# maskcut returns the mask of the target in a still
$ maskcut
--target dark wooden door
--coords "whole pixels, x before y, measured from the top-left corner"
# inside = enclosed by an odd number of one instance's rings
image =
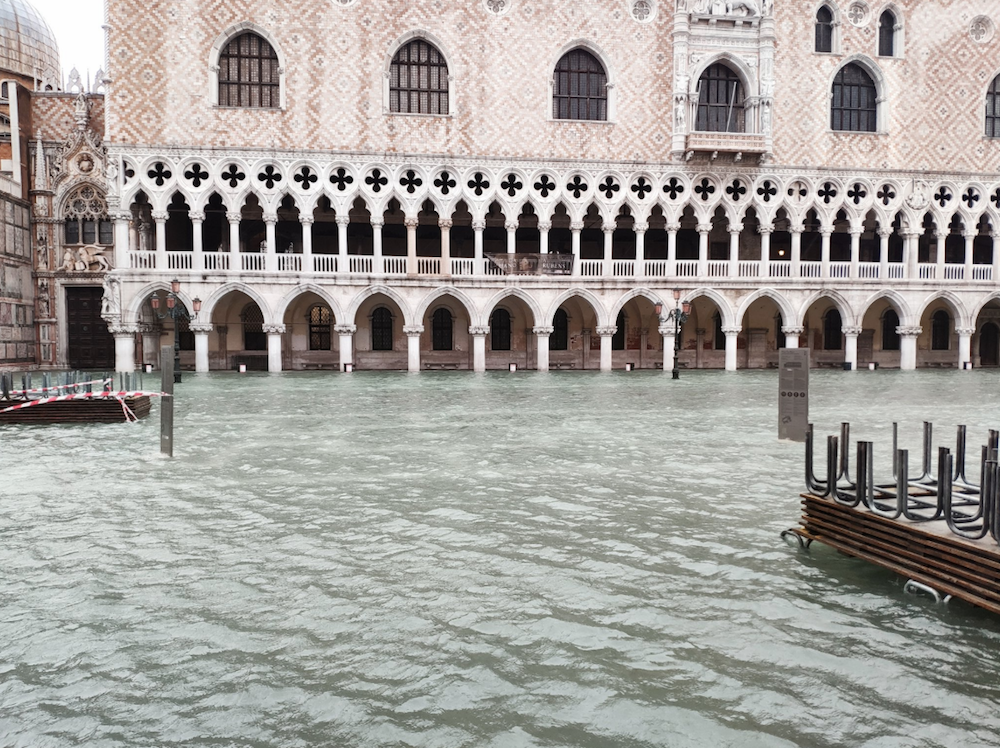
[[[67,363],[71,369],[88,370],[112,369],[114,365],[114,339],[108,330],[106,322],[100,316],[103,292],[102,287],[67,287],[67,297],[68,340]]]

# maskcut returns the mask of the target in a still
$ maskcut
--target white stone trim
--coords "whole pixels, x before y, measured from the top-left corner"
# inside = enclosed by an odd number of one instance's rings
[[[413,29],[398,37],[390,46],[385,56],[381,73],[382,103],[383,114],[388,116],[413,117],[453,117],[457,113],[455,80],[456,76],[455,65],[456,56],[450,53],[446,44],[436,35],[429,31],[422,29]],[[434,45],[447,64],[448,76],[448,114],[431,114],[390,112],[390,67],[395,56],[403,46],[414,40],[422,40]]]
[[[243,21],[227,27],[215,40],[210,50],[208,62],[208,81],[209,89],[207,99],[212,107],[219,107],[219,58],[223,49],[230,40],[245,32],[253,32],[267,41],[275,52],[278,59],[279,71],[279,110],[283,111],[286,107],[286,76],[287,60],[281,46],[269,30],[251,21]]]
[[[617,87],[618,77],[607,52],[596,43],[586,38],[578,38],[562,46],[554,57],[550,59],[549,70],[546,120],[551,122],[593,125],[615,124],[617,120]],[[594,55],[604,68],[607,82],[607,120],[576,120],[558,119],[553,116],[554,86],[554,75],[556,66],[564,56],[575,49],[583,49]]]

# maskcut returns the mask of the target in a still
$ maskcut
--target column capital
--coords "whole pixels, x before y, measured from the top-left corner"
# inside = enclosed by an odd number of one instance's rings
[[[712,223],[699,223],[696,228],[699,233],[710,233],[712,229]]]
[[[351,335],[355,334],[357,330],[357,326],[353,324],[334,324],[334,330],[337,334],[344,335]]]
[[[213,331],[213,325],[210,323],[201,323],[191,322],[189,325],[189,330],[196,334],[207,334]]]
[[[263,222],[267,225],[275,225],[278,221],[278,217],[276,213],[263,213]]]
[[[678,232],[681,228],[681,222],[672,222],[666,224],[666,230],[670,233],[674,233]]]
[[[774,233],[774,225],[760,225],[758,228],[758,233],[761,235],[768,235]]]
[[[730,225],[729,230],[729,234],[740,234],[744,230],[744,226],[741,222],[737,224]]]
[[[963,232],[963,236],[966,240],[973,239],[979,235],[978,229],[972,230],[974,229],[970,229]]]
[[[896,329],[897,334],[903,337],[918,337],[921,333],[923,329],[919,326],[898,326]]]
[[[551,336],[554,332],[554,326],[534,326],[532,329],[533,334],[537,336]]]
[[[485,220],[481,219],[474,219],[471,224],[474,231],[483,231],[486,226]]]
[[[279,334],[284,334],[286,331],[286,326],[283,324],[264,324],[262,327],[262,331],[268,335]]]
[[[602,230],[604,234],[613,234],[617,227],[614,225],[608,225],[606,224],[602,226]]]
[[[236,223],[237,224],[241,222],[242,216],[241,212],[227,212],[226,215],[227,219],[230,224]]]
[[[419,222],[418,218],[405,217],[404,222],[404,226],[408,229],[414,229],[419,226]]]
[[[169,217],[168,211],[152,211],[151,216],[155,223],[159,223],[166,222]]]
[[[339,215],[335,217],[335,221],[338,226],[348,226],[350,223],[350,217],[346,215]]]
[[[888,238],[892,236],[894,232],[894,229],[890,228],[881,227],[878,229],[878,233],[881,238]]]
[[[831,236],[834,232],[834,227],[827,225],[821,225],[817,231],[823,236]]]
[[[453,219],[440,219],[438,223],[439,228],[445,230],[450,230],[453,226]]]
[[[853,226],[853,225],[849,227],[849,232],[852,236],[857,235],[859,236],[864,233],[864,226]]]
[[[633,224],[633,232],[638,234],[641,233],[646,233],[649,229],[649,224],[644,222],[645,223],[637,223],[639,222]]]
[[[956,327],[955,330],[956,334],[963,336],[970,336],[974,335],[976,331],[976,327]]]
[[[205,218],[205,214],[204,211],[189,211],[188,215],[190,220],[193,222],[204,222]]]
[[[424,325],[407,325],[403,327],[403,332],[409,337],[417,337],[421,335],[424,331]]]
[[[473,325],[469,327],[469,334],[475,336],[484,336],[490,333],[490,327],[487,325]]]
[[[917,238],[920,236],[920,232],[915,231],[911,230],[905,231],[899,231],[901,237],[906,240]]]
[[[508,232],[513,232],[517,230],[519,226],[519,222],[515,220],[516,221],[509,221],[505,222],[504,227]]]
[[[570,224],[571,231],[582,231],[584,227],[583,221],[572,221]]]
[[[675,334],[675,327],[671,325],[662,324],[658,326],[658,331],[661,336],[668,337],[673,337]]]
[[[117,222],[121,221],[126,222],[130,222],[133,217],[131,211],[125,210],[118,210],[110,213],[110,217]]]
[[[801,335],[806,329],[802,326],[782,326],[781,330],[783,334],[788,335]]]
[[[857,336],[861,334],[864,329],[860,326],[842,326],[842,333],[846,336]]]
[[[539,232],[546,231],[550,231],[552,227],[551,221],[539,221],[537,225]]]
[[[309,225],[314,224],[315,220],[314,216],[310,214],[300,214],[299,220],[300,224],[305,225]]]
[[[134,337],[139,331],[139,326],[134,324],[109,324],[108,327],[109,332],[116,338],[123,337]]]
[[[384,227],[384,219],[381,217],[372,217],[369,222],[372,227],[380,229]]]
[[[727,336],[734,336],[739,334],[742,330],[742,326],[722,326],[722,332]]]
[[[600,326],[596,328],[596,333],[601,337],[609,337],[613,336],[617,333],[618,329],[616,325],[609,326]]]
[[[994,230],[990,232],[990,237],[995,240],[1000,238],[1000,230]]]
[[[949,235],[951,231],[938,229],[934,231],[934,236],[938,239],[946,239]]]

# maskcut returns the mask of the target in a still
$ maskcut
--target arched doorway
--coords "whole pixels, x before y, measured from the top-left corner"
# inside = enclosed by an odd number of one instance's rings
[[[1000,327],[994,322],[988,322],[983,325],[980,333],[979,348],[980,366],[989,367],[995,367],[1000,365]]]

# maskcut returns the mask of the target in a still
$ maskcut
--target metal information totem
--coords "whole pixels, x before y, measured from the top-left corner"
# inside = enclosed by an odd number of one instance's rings
[[[779,379],[778,436],[779,440],[798,442],[805,442],[809,419],[808,406],[808,392],[810,357],[810,349],[794,349],[782,348],[779,353]]]

